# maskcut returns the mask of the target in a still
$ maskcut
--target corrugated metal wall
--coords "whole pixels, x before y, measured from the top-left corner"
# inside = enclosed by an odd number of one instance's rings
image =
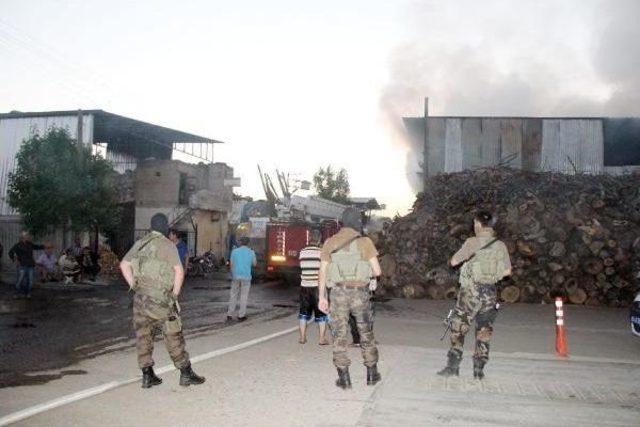
[[[133,172],[137,167],[137,160],[134,156],[124,153],[110,150],[107,145],[106,159],[112,163],[114,169],[117,173],[122,174],[128,170]]]
[[[16,213],[7,205],[6,198],[9,172],[12,172],[15,166],[15,157],[23,141],[28,138],[37,133],[42,134],[52,127],[59,127],[66,128],[69,132],[72,138],[77,138],[78,115],[72,115],[70,116],[30,117],[22,118],[0,118],[0,215],[12,215]],[[83,142],[86,144],[93,144],[93,115],[87,114],[83,114]]]
[[[580,172],[587,173],[600,173],[604,170],[603,127],[601,119],[549,119],[527,118],[462,118],[428,117],[427,122],[427,146],[425,147],[427,175],[433,175],[444,172],[452,172],[501,164],[533,171],[544,170],[568,173]]]
[[[587,173],[602,173],[604,166],[604,151],[602,125],[601,120],[570,119],[558,119],[556,120],[543,120],[542,139],[541,169],[566,173],[582,172]]]
[[[428,143],[424,151],[425,152],[427,169],[428,175],[435,175],[444,172],[445,158],[445,135],[446,123],[445,119],[430,119],[427,121]]]
[[[446,119],[445,136],[444,165],[444,171],[448,173],[462,170],[464,162],[463,163],[462,123],[460,119]]]

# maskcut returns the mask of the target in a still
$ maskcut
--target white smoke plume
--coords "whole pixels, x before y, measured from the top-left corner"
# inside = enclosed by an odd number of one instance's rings
[[[407,40],[395,48],[390,57],[389,82],[381,96],[381,109],[394,139],[408,147],[407,176],[414,189],[420,189],[418,160],[422,158],[422,146],[412,147],[402,123],[401,117],[422,115],[422,103],[425,96],[430,98],[429,113],[433,115],[579,116],[640,116],[640,26],[636,23],[640,15],[640,0],[605,1],[601,0],[484,0],[439,0],[416,3],[410,11]]]

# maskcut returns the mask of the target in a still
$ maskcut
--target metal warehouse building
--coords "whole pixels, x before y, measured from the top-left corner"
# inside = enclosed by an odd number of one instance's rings
[[[640,118],[570,117],[555,118],[547,117],[485,117],[429,116],[421,117],[404,118],[404,124],[415,146],[423,146],[422,171],[426,177],[438,174],[498,165],[504,165],[531,171],[555,171],[565,173],[606,173],[617,174],[640,170]]]
[[[10,174],[16,167],[16,155],[25,140],[36,134],[42,135],[51,128],[65,128],[72,139],[76,139],[111,162],[121,184],[119,199],[124,218],[118,238],[112,242],[115,246],[128,249],[137,233],[146,232],[152,215],[159,214],[166,216],[172,226],[180,229],[180,221],[187,222],[192,217],[207,217],[208,221],[200,227],[198,245],[203,246],[210,240],[224,241],[224,232],[218,230],[225,219],[227,205],[231,210],[233,179],[233,169],[222,163],[213,163],[214,145],[222,142],[215,140],[96,109],[85,110],[35,112],[13,112],[0,115],[0,241],[7,249],[18,240],[22,227],[21,216],[7,202],[7,190]],[[59,249],[72,240],[70,233],[63,235],[60,229],[48,236],[41,236],[41,241],[50,241]],[[201,190],[207,190],[199,193],[194,206],[190,206],[190,196]],[[12,266],[5,255],[2,260],[5,269]],[[221,217],[220,221],[214,221],[215,214]],[[190,163],[178,161],[186,158]]]

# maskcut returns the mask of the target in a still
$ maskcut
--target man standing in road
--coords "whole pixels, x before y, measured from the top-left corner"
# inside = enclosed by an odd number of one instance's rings
[[[299,343],[306,344],[306,332],[307,324],[313,317],[319,328],[319,345],[328,345],[325,335],[328,316],[318,309],[318,277],[321,259],[321,252],[320,245],[322,237],[319,230],[311,230],[309,238],[309,245],[302,249],[299,254],[301,273],[300,304],[300,309],[298,317],[300,334]]]
[[[492,215],[487,212],[479,212],[474,219],[474,229],[476,236],[466,240],[462,247],[450,260],[451,266],[456,266],[463,262],[460,272],[460,289],[450,322],[451,332],[451,347],[448,353],[447,366],[437,374],[445,377],[459,375],[459,367],[462,357],[465,334],[469,331],[471,322],[475,319],[476,327],[476,345],[473,360],[474,379],[484,379],[484,367],[488,360],[490,340],[493,330],[493,324],[497,315],[497,298],[496,283],[505,277],[511,274],[511,265],[508,251],[505,244],[496,238],[493,228],[495,221]]]
[[[342,229],[325,242],[322,250],[319,277],[319,310],[330,314],[330,321],[334,342],[333,360],[338,372],[337,386],[344,389],[351,388],[349,370],[350,360],[347,353],[347,340],[349,317],[350,312],[354,315],[361,338],[361,351],[367,371],[367,385],[374,385],[382,379],[377,369],[378,353],[373,332],[373,314],[370,302],[369,284],[372,278],[380,276],[381,270],[377,257],[378,253],[370,238],[362,236],[358,230],[362,230],[362,221],[360,212],[353,208],[347,208],[342,215]],[[331,288],[329,305],[327,287]]]
[[[153,371],[154,362],[152,356],[154,344],[154,336],[157,330],[162,328],[167,349],[176,368],[180,370],[179,385],[184,386],[202,384],[206,378],[197,375],[192,369],[189,356],[186,350],[177,300],[183,284],[184,272],[175,245],[165,237],[167,230],[166,221],[152,221],[151,232],[136,242],[123,259],[120,265],[124,278],[135,293],[133,304],[133,320],[136,337],[138,363],[143,373],[142,388],[148,388],[161,384],[162,380]]]
[[[188,255],[189,255],[187,246],[183,240],[178,236],[178,231],[174,229],[170,229],[169,232],[168,237],[176,246],[178,252],[179,258],[182,264],[184,271],[186,272],[188,268]]]
[[[31,293],[35,264],[33,251],[45,249],[43,245],[35,244],[31,242],[29,233],[25,231],[21,233],[21,240],[13,246],[8,253],[11,260],[16,263],[18,270],[18,276],[16,286],[16,298],[20,298],[20,293],[23,292],[26,298],[31,298]],[[21,286],[24,279],[25,286]]]
[[[257,261],[255,253],[252,249],[248,247],[250,241],[248,237],[244,236],[239,239],[240,246],[232,250],[230,257],[230,268],[232,276],[232,283],[230,293],[230,297],[227,315],[227,321],[232,321],[239,299],[238,322],[246,321],[246,309],[252,278],[252,267],[257,266]]]

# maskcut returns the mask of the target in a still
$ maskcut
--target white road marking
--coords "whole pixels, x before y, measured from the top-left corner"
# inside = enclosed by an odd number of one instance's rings
[[[7,415],[0,418],[0,427],[5,426],[62,406],[104,393],[111,390],[140,381],[139,377],[118,381],[114,381],[57,398]],[[250,347],[293,332],[299,329],[297,326],[267,335],[232,346],[202,354],[191,358],[191,363],[196,363]],[[161,374],[172,371],[176,369],[173,365],[167,365],[154,370],[156,373]]]

